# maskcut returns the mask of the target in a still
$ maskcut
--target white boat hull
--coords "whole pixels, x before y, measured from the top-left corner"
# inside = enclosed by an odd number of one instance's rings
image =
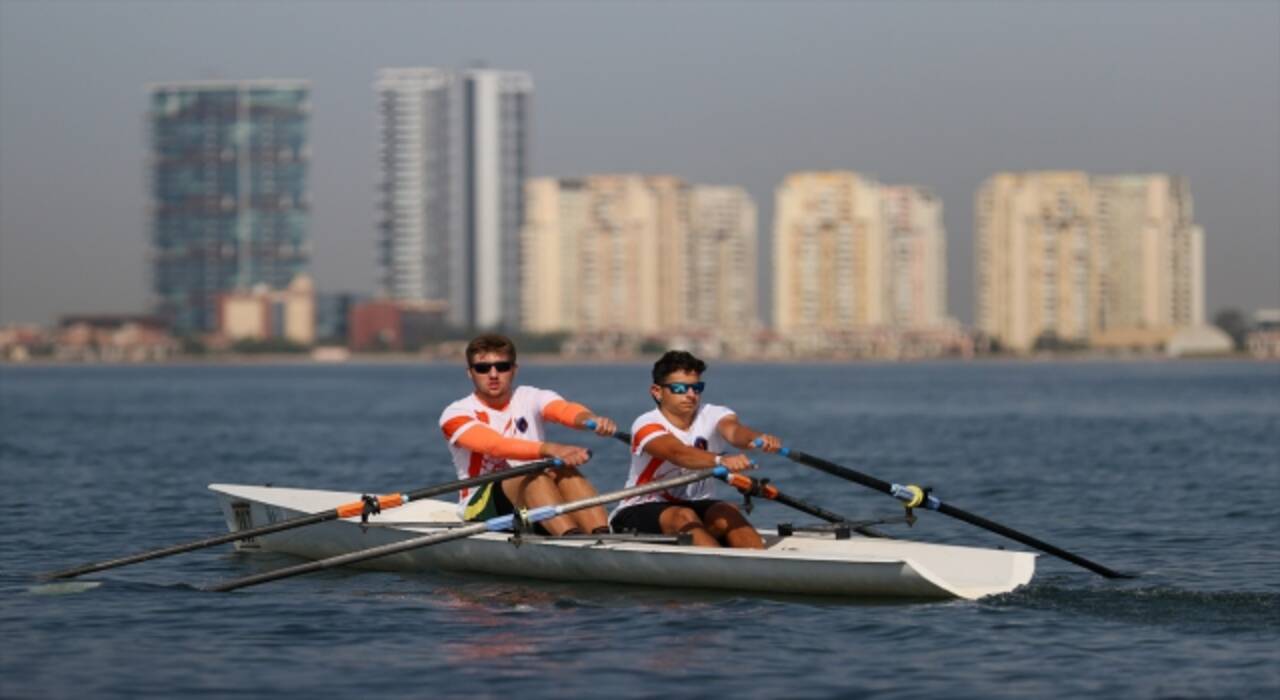
[[[527,537],[516,547],[509,533],[487,533],[370,560],[360,566],[379,570],[472,572],[558,581],[716,589],[764,593],[887,598],[973,599],[1010,591],[1032,580],[1036,556],[1030,553],[944,545],[853,535],[848,539],[797,535],[782,537],[765,532],[765,551],[709,548],[617,539],[566,539]],[[458,521],[453,503],[423,499],[372,517],[368,528],[355,517],[287,530],[237,544],[238,549],[280,552],[310,559],[320,559],[429,534]],[[302,515],[327,511],[360,499],[359,493],[217,484],[209,486],[218,495],[229,527],[233,532]]]

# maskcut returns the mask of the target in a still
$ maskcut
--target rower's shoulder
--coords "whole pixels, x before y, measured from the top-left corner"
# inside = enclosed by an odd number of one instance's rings
[[[651,424],[657,424],[665,427],[666,423],[659,409],[655,408],[638,416],[632,423],[632,428],[631,432],[634,436],[644,427]]]
[[[452,402],[445,406],[441,413],[441,420],[460,413],[471,413],[476,407],[477,402],[473,394],[469,394]]]

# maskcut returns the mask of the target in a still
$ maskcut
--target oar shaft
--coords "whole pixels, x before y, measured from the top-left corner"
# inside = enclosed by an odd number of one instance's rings
[[[46,574],[45,579],[63,579],[210,547],[328,521],[359,514],[362,503],[356,502],[320,513],[299,516],[274,523],[144,552],[124,557],[87,564]],[[552,459],[528,463],[498,472],[423,488],[404,494],[378,499],[384,508],[440,494],[459,491],[463,489],[559,466],[559,460]]]
[[[63,579],[72,578],[86,574],[156,559],[289,529],[327,521],[338,517],[334,511],[324,513],[309,515],[256,528],[211,537],[183,544],[166,547],[119,558],[92,563],[50,573],[45,575],[45,579]]]
[[[966,511],[952,506],[944,502],[939,502],[936,511],[1006,537],[1092,571],[1107,578],[1133,578],[1132,575],[1119,572],[1034,537]]]
[[[913,487],[917,495],[922,495],[919,505],[1006,537],[1087,569],[1108,578],[1131,578],[1134,576],[1119,572],[1009,527],[1003,525],[945,503],[931,494],[920,494],[918,488]],[[865,486],[902,500],[909,498],[910,489],[893,484],[794,449],[782,448],[779,453],[797,462]]]
[[[219,592],[228,591],[343,565],[356,563],[468,537],[485,532],[511,529],[516,515],[509,514],[444,532],[392,543],[229,581],[211,586],[205,590]],[[659,482],[653,482],[572,502],[533,509],[524,514],[524,520],[529,523],[539,522],[564,514],[647,493],[674,488],[724,473],[723,467],[712,470],[693,472]]]
[[[778,493],[776,497],[772,499],[794,509],[832,523],[850,522],[848,519],[833,512],[807,502],[799,500],[782,493]]]
[[[740,473],[728,474],[723,480],[731,486],[746,495],[760,497],[778,502],[805,513],[833,523],[848,522],[848,519],[820,507],[792,497],[780,491],[773,485]]]
[[[892,485],[877,478],[794,449],[783,447],[778,453],[795,461],[847,480],[855,482],[881,492],[887,495],[893,495]]]

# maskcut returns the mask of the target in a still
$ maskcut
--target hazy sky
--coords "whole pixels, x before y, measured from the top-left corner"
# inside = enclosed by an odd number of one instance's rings
[[[51,321],[61,312],[142,311],[148,302],[145,83],[194,79],[299,78],[312,80],[313,272],[322,291],[374,289],[375,115],[372,81],[379,67],[487,65],[531,71],[535,81],[532,174],[558,176],[603,172],[673,173],[699,183],[743,184],[758,201],[765,242],[772,227],[774,189],[789,170],[842,168],[930,188],[943,199],[949,248],[949,312],[971,321],[973,197],[983,178],[998,170],[1081,169],[1096,173],[1169,172],[1187,175],[1206,236],[1207,308],[1280,306],[1280,2],[1185,2],[613,3],[138,2],[0,2],[0,322]],[[762,247],[763,282],[769,280],[769,248]]]

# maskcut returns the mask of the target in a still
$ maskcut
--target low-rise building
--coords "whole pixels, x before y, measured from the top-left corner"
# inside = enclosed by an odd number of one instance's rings
[[[1253,357],[1260,359],[1280,359],[1280,309],[1263,309],[1255,312],[1255,321],[1254,328],[1246,335],[1246,348]]]
[[[315,294],[310,277],[304,274],[295,276],[286,289],[276,290],[260,284],[249,290],[231,292],[221,295],[218,308],[218,333],[232,341],[251,340],[284,340],[300,345],[311,345],[315,340]]]
[[[446,327],[449,304],[442,300],[426,300],[418,301],[379,299],[356,304],[352,309],[349,322],[351,349],[357,351],[394,351],[417,350],[430,341],[438,337]]]

